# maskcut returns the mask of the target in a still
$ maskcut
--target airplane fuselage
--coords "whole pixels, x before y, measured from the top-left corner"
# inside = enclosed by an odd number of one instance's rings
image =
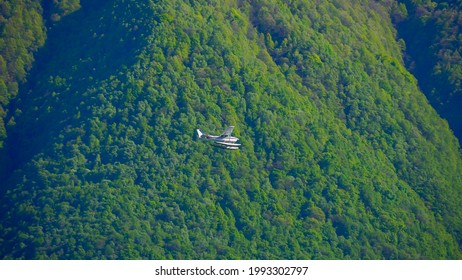
[[[231,136],[224,137],[220,136],[208,135],[203,135],[202,138],[204,138],[208,140],[213,141],[229,143],[234,143],[238,141],[239,139],[239,138]]]
[[[214,145],[222,148],[234,150],[237,150],[241,144],[239,144],[235,143],[240,139],[238,138],[230,135],[234,127],[229,127],[223,134],[218,136],[214,135],[211,135],[203,133],[198,129],[197,130],[198,136],[209,141]]]

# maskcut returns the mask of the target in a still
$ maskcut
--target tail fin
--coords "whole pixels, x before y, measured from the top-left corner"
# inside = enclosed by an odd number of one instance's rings
[[[199,137],[200,138],[202,138],[203,134],[200,129],[198,129],[196,130]]]

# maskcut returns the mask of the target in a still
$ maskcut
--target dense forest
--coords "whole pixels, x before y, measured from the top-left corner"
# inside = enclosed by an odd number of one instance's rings
[[[4,120],[6,117],[8,102],[18,94],[18,84],[25,81],[26,71],[31,69],[33,59],[33,54],[45,41],[45,37],[44,25],[42,19],[42,8],[39,1],[27,1],[19,0],[17,1],[1,1],[0,4],[0,101],[0,149],[4,149],[4,142],[7,136]]]
[[[439,0],[400,0],[401,8],[396,10],[394,19],[400,35],[406,43],[405,54],[405,61],[409,69],[418,78],[420,87],[440,115],[447,119],[456,136],[462,141],[462,98],[462,1],[458,0],[453,1]]]
[[[2,108],[2,181],[0,193],[0,257],[4,259],[461,259],[462,253],[462,161],[459,143],[446,122],[438,115],[419,88],[422,84],[405,68],[404,44],[393,24],[407,19],[407,6],[393,1],[239,0],[179,0],[33,1],[2,1],[0,60]],[[233,125],[243,147],[237,151],[220,150],[196,138],[196,127],[216,135],[229,125]],[[21,33],[7,31],[16,22]],[[14,49],[6,40],[18,42]]]
[[[0,165],[6,165],[6,151],[4,144],[7,137],[7,133],[6,126],[12,126],[16,123],[11,119],[5,125],[9,103],[18,93],[19,89],[19,85],[26,81],[26,74],[32,67],[35,52],[44,45],[46,38],[46,30],[44,19],[49,19],[50,24],[57,21],[63,16],[77,10],[80,6],[79,0],[44,1],[36,0],[2,0],[0,3]],[[45,8],[45,16],[42,1]]]

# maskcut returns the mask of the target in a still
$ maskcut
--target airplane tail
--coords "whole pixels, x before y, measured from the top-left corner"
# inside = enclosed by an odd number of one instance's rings
[[[197,133],[200,139],[201,137],[202,139],[203,134],[200,129],[197,129]]]

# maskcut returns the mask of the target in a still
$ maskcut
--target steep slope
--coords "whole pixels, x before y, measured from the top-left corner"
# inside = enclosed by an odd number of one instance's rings
[[[44,31],[41,13],[42,13],[42,8],[39,1],[32,1],[16,0],[14,1],[4,1],[0,2],[0,149],[4,149],[4,144],[7,137],[4,119],[7,113],[7,108],[10,100],[16,96],[18,92],[18,83],[25,82],[26,72],[31,68],[33,60],[33,52],[43,45],[46,37]],[[4,164],[4,154],[0,154],[0,164]]]
[[[8,164],[4,146],[7,137],[6,126],[15,126],[14,120],[8,117],[9,102],[17,96],[20,85],[26,81],[27,73],[31,68],[34,61],[34,54],[45,43],[46,37],[46,29],[43,14],[45,14],[45,19],[51,19],[48,21],[58,21],[62,16],[72,12],[79,8],[79,0],[46,1],[34,0],[9,0],[0,2],[0,153],[0,166]],[[0,173],[0,179],[4,178],[5,174]],[[7,117],[10,121],[5,124]]]
[[[411,72],[419,79],[419,84],[426,96],[441,116],[448,120],[450,126],[461,143],[462,141],[462,113],[460,109],[462,105],[462,56],[462,38],[461,34],[462,12],[462,1],[451,1],[439,0],[433,1],[411,0],[401,0],[401,11],[395,20],[401,37],[406,41],[406,63]]]
[[[14,172],[7,182],[1,202],[0,249],[2,258],[222,258],[364,258],[461,258],[462,208],[457,204],[462,197],[461,160],[457,141],[417,88],[415,79],[404,69],[398,45],[386,10],[377,2],[319,1],[238,1],[144,1],[109,1],[82,3],[82,9],[63,18],[52,30],[27,84],[13,103],[15,126],[10,129],[7,146]],[[196,139],[195,128],[217,133],[230,123],[243,144],[241,151],[231,152],[214,148]]]

